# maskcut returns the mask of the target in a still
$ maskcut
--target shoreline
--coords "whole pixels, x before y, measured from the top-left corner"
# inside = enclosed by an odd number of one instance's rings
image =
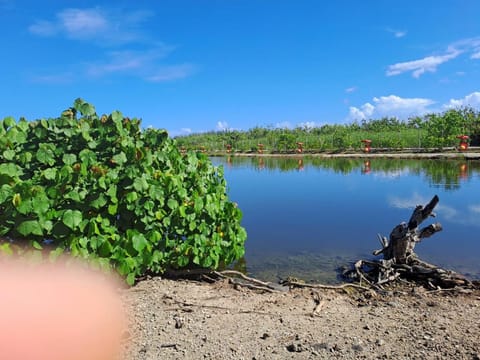
[[[406,159],[438,159],[461,160],[480,160],[480,151],[470,151],[468,152],[391,152],[387,153],[379,152],[361,153],[357,152],[353,153],[284,153],[209,153],[206,155],[213,157],[222,157],[226,156],[241,157],[268,157],[291,158],[306,158],[310,157],[321,158],[383,158]]]

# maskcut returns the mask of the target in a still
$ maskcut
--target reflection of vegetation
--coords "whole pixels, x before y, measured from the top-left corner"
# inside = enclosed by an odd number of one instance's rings
[[[365,120],[348,124],[329,124],[318,127],[298,127],[294,129],[269,127],[265,128],[257,127],[246,131],[230,130],[214,132],[208,132],[177,137],[177,145],[193,149],[198,149],[203,145],[208,152],[225,151],[229,144],[233,152],[256,152],[259,143],[264,144],[265,152],[278,153],[294,153],[298,142],[302,142],[305,152],[337,151],[352,150],[360,151],[362,147],[361,139],[372,139],[372,148],[376,149],[385,148],[393,149],[412,148],[438,148],[458,146],[458,135],[465,134],[470,136],[473,144],[480,136],[480,113],[470,108],[463,109],[452,109],[440,114],[428,114],[422,117],[415,117],[403,122],[396,118],[385,118],[374,120]]]
[[[256,157],[230,156],[229,164],[237,166],[252,166],[260,170],[266,169],[272,171],[276,170],[280,172],[306,169],[311,168],[320,168],[347,175],[352,172],[356,171],[373,174],[377,173],[390,174],[394,175],[403,172],[407,172],[412,174],[425,176],[431,186],[444,188],[446,190],[454,190],[459,188],[461,181],[467,181],[476,174],[480,174],[480,161],[425,159],[397,159],[377,158],[368,160],[356,158],[322,158],[309,156],[295,157]]]

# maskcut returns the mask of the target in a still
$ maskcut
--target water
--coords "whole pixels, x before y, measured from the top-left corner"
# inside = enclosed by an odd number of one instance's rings
[[[359,259],[373,258],[370,252],[381,247],[377,239],[377,233],[388,236],[393,227],[402,221],[408,220],[416,204],[426,204],[436,193],[441,200],[435,211],[437,218],[425,220],[423,226],[439,221],[445,229],[416,245],[415,251],[422,259],[467,275],[473,278],[480,278],[480,264],[478,260],[480,253],[480,162],[444,160],[340,159],[325,159],[310,157],[283,158],[229,157],[211,159],[215,165],[223,165],[230,199],[238,203],[244,214],[242,222],[248,233],[245,259],[238,266],[246,267],[247,273],[264,279],[275,280],[291,275],[305,279],[332,283],[338,281],[338,267],[349,265]]]

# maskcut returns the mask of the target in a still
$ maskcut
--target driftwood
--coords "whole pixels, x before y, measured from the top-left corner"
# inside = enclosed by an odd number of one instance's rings
[[[415,244],[443,229],[440,223],[435,223],[419,229],[420,224],[430,216],[435,216],[433,210],[440,200],[436,194],[426,206],[417,205],[412,214],[408,223],[403,222],[393,228],[388,239],[378,234],[382,248],[373,252],[375,256],[383,254],[383,259],[374,261],[360,260],[355,263],[354,269],[344,272],[344,276],[368,285],[378,290],[382,290],[384,284],[396,281],[405,281],[423,285],[433,290],[456,288],[479,288],[479,283],[470,281],[462,275],[450,270],[444,269],[420,260],[414,252]]]

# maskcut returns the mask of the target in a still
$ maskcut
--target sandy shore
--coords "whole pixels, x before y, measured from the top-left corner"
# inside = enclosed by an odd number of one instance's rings
[[[480,359],[480,291],[457,294],[449,292],[428,292],[422,289],[402,289],[402,293],[393,291],[387,295],[327,290],[294,289],[287,292],[262,293],[230,285],[227,280],[212,284],[187,281],[176,281],[154,278],[142,282],[123,293],[131,315],[132,321],[129,331],[130,344],[126,359],[137,360],[164,359],[413,359]]]

